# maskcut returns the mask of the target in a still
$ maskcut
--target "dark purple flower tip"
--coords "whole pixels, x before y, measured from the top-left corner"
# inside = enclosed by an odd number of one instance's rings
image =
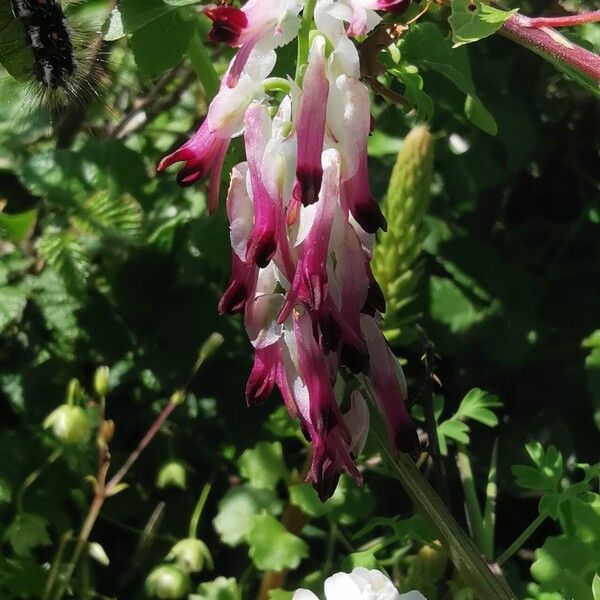
[[[374,317],[377,312],[384,314],[386,310],[386,301],[382,290],[379,284],[374,277],[371,268],[367,267],[369,281],[369,285],[365,302],[361,312]]]
[[[324,353],[328,353],[332,351],[337,351],[341,340],[342,332],[340,327],[331,315],[332,314],[328,313],[319,317],[317,324],[317,340]]]
[[[396,449],[401,452],[408,454],[415,461],[419,458],[421,450],[419,438],[413,422],[410,417],[396,433],[394,441]]]
[[[201,179],[207,174],[207,168],[201,164],[182,168],[177,174],[176,178],[177,182],[180,187],[190,187]]]
[[[257,349],[255,353],[254,364],[246,386],[246,397],[248,405],[255,405],[260,404],[266,400],[270,395],[276,383],[279,361],[279,347],[276,343],[265,348]]]
[[[368,197],[368,199],[358,203],[351,208],[353,216],[362,228],[368,233],[375,234],[380,227],[383,231],[387,231],[387,222],[379,206],[373,197]]]
[[[340,359],[343,365],[347,367],[352,373],[357,374],[362,372],[366,374],[368,372],[369,360],[369,354],[362,348],[357,348],[355,345],[344,342],[342,342],[340,354]]]
[[[265,268],[269,263],[276,251],[277,247],[277,242],[273,231],[264,231],[255,236],[254,234],[249,238],[246,256],[246,260],[250,263],[254,263],[261,268]]]
[[[248,21],[246,14],[241,10],[237,8],[229,6],[215,6],[213,7],[207,7],[204,11],[207,17],[213,21],[213,26],[209,34],[209,39],[215,43],[224,43],[233,46],[239,45],[239,38],[243,30],[247,27]]]
[[[313,482],[313,487],[317,493],[321,502],[325,502],[332,496],[336,489],[340,478],[340,471],[327,476],[323,476]]]
[[[300,186],[301,194],[302,205],[307,206],[317,201],[322,182],[323,172],[322,168],[316,168],[298,167],[296,174]]]
[[[219,314],[223,315],[226,314],[231,315],[243,312],[248,298],[248,291],[244,284],[232,278],[227,288],[223,294],[218,304],[218,308]]]

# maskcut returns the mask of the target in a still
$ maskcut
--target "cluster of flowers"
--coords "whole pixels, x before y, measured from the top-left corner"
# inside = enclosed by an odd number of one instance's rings
[[[213,22],[211,39],[239,48],[199,130],[187,143],[161,161],[160,170],[180,161],[186,163],[177,176],[180,184],[189,186],[210,173],[208,211],[217,209],[222,166],[231,139],[243,134],[247,160],[233,167],[227,201],[232,250],[232,276],[218,307],[221,313],[243,313],[245,326],[255,351],[254,365],[245,391],[249,405],[263,401],[277,384],[290,414],[298,418],[313,447],[312,465],[308,476],[323,499],[332,493],[343,470],[361,484],[361,475],[354,462],[368,433],[369,413],[363,396],[357,388],[351,392],[348,411],[341,413],[341,372],[350,373],[372,396],[385,421],[392,450],[418,455],[419,447],[415,428],[405,406],[406,388],[403,375],[377,324],[386,303],[370,268],[374,233],[387,223],[370,192],[367,167],[367,141],[371,126],[369,91],[359,79],[359,54],[351,37],[365,34],[381,20],[375,10],[403,10],[411,0],[319,0],[311,2],[314,11],[307,64],[302,67],[301,85],[291,79],[269,78],[276,61],[275,49],[292,41],[300,30],[304,0],[250,0],[240,9],[225,5],[207,7],[204,12]],[[287,94],[276,107],[267,92],[276,86]]]

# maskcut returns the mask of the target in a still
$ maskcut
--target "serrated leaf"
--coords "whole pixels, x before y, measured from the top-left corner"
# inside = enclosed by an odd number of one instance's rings
[[[457,411],[455,417],[462,419],[471,419],[479,422],[489,427],[495,427],[498,423],[498,416],[490,409],[502,406],[502,404],[495,395],[489,393],[478,388],[474,388],[468,392],[461,402]]]
[[[29,556],[34,548],[51,544],[51,540],[47,531],[48,520],[36,514],[21,513],[16,515],[14,519],[7,528],[4,534],[5,539],[9,541],[16,555],[23,557]]]
[[[526,444],[526,449],[535,466],[533,467],[526,465],[515,465],[511,468],[513,473],[517,478],[516,483],[522,487],[544,492],[551,493],[557,491],[559,483],[563,475],[563,459],[561,454],[552,444],[545,452],[541,444],[537,443]]]
[[[21,288],[4,286],[6,287],[0,287],[0,333],[4,332],[7,326],[21,318],[27,302],[27,298],[26,294]]]
[[[281,442],[261,442],[252,449],[246,449],[239,459],[240,475],[249,480],[252,485],[257,488],[262,488],[273,489],[280,479],[287,481],[289,474],[283,459],[283,454]]]
[[[63,280],[68,291],[77,296],[81,295],[85,287],[90,270],[90,260],[78,239],[69,231],[63,231],[50,226],[38,240],[37,249],[39,254],[47,263]]]
[[[469,443],[469,436],[468,434],[470,430],[469,426],[464,422],[454,419],[446,420],[438,426],[438,435],[450,438],[457,442],[465,445]]]
[[[265,570],[281,571],[285,569],[295,569],[299,564],[302,558],[308,556],[309,547],[302,539],[289,532],[277,519],[266,512],[254,517],[251,527],[246,536],[246,540],[249,545],[249,555],[258,569]]]
[[[87,198],[78,207],[78,214],[74,220],[78,228],[87,232],[129,239],[133,241],[140,237],[144,215],[141,206],[131,195],[125,194],[120,197],[115,197],[106,192],[99,192]]]
[[[281,510],[282,506],[280,501],[272,490],[262,489],[257,489],[249,485],[244,485],[230,489],[220,501],[218,507],[218,514],[212,522],[223,543],[232,546],[239,544],[252,526],[254,516],[264,509],[273,514],[278,514]]]
[[[454,0],[452,3],[452,10],[451,15],[448,19],[453,32],[452,39],[455,47],[474,42],[493,34],[518,10],[516,9],[505,11],[483,3],[479,0],[475,0],[475,5],[469,0]]]

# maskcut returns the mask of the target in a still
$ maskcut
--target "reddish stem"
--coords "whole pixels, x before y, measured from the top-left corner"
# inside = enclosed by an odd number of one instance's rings
[[[564,16],[550,17],[538,17],[530,19],[530,26],[539,28],[544,27],[566,27],[579,25],[596,22],[600,21],[600,10],[584,13]]]
[[[551,29],[541,29],[534,24],[540,19],[532,19],[517,13],[511,16],[504,24],[500,30],[502,35],[537,53],[562,63],[600,83],[600,56],[577,45],[564,38]]]

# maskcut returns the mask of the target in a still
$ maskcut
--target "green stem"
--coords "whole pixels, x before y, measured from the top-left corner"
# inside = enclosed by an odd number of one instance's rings
[[[196,505],[190,521],[189,527],[188,538],[196,539],[197,530],[201,515],[207,500],[209,494],[211,489],[211,484],[207,483],[203,488],[200,496]]]
[[[297,40],[298,47],[297,52],[297,60],[296,65],[295,80],[298,85],[301,85],[306,65],[308,61],[310,40],[310,33],[313,23],[314,9],[316,4],[316,0],[306,0],[303,12],[302,21]]]
[[[218,92],[220,85],[220,79],[215,69],[214,64],[207,51],[198,32],[192,36],[188,49],[188,55],[194,69],[205,91],[207,101],[210,102]]]
[[[465,534],[447,508],[408,455],[402,453],[396,463],[386,444],[377,432],[373,431],[379,442],[382,452],[386,456],[393,471],[393,476],[399,480],[419,511],[424,515],[448,551],[455,567],[473,589],[478,600],[512,600],[517,598],[500,574],[494,574],[471,539]]]
[[[23,482],[19,490],[16,500],[16,506],[19,513],[23,513],[23,503],[24,495],[28,488],[37,480],[44,470],[56,461],[62,453],[62,449],[59,448],[55,450],[41,466],[30,474]]]
[[[462,485],[465,503],[465,507],[471,533],[476,543],[481,550],[485,552],[485,536],[483,522],[483,518],[475,486],[471,463],[466,448],[463,444],[459,444],[456,459]]]
[[[483,522],[483,526],[485,537],[485,543],[483,549],[486,556],[493,556],[495,529],[495,518],[497,491],[497,467],[498,445],[498,440],[496,438],[492,451],[486,489],[486,501],[484,509]]]
[[[536,518],[521,534],[509,547],[506,551],[504,551],[496,561],[499,566],[502,566],[514,553],[518,551],[521,547],[534,532],[546,519],[547,515],[541,514],[536,517]]]

